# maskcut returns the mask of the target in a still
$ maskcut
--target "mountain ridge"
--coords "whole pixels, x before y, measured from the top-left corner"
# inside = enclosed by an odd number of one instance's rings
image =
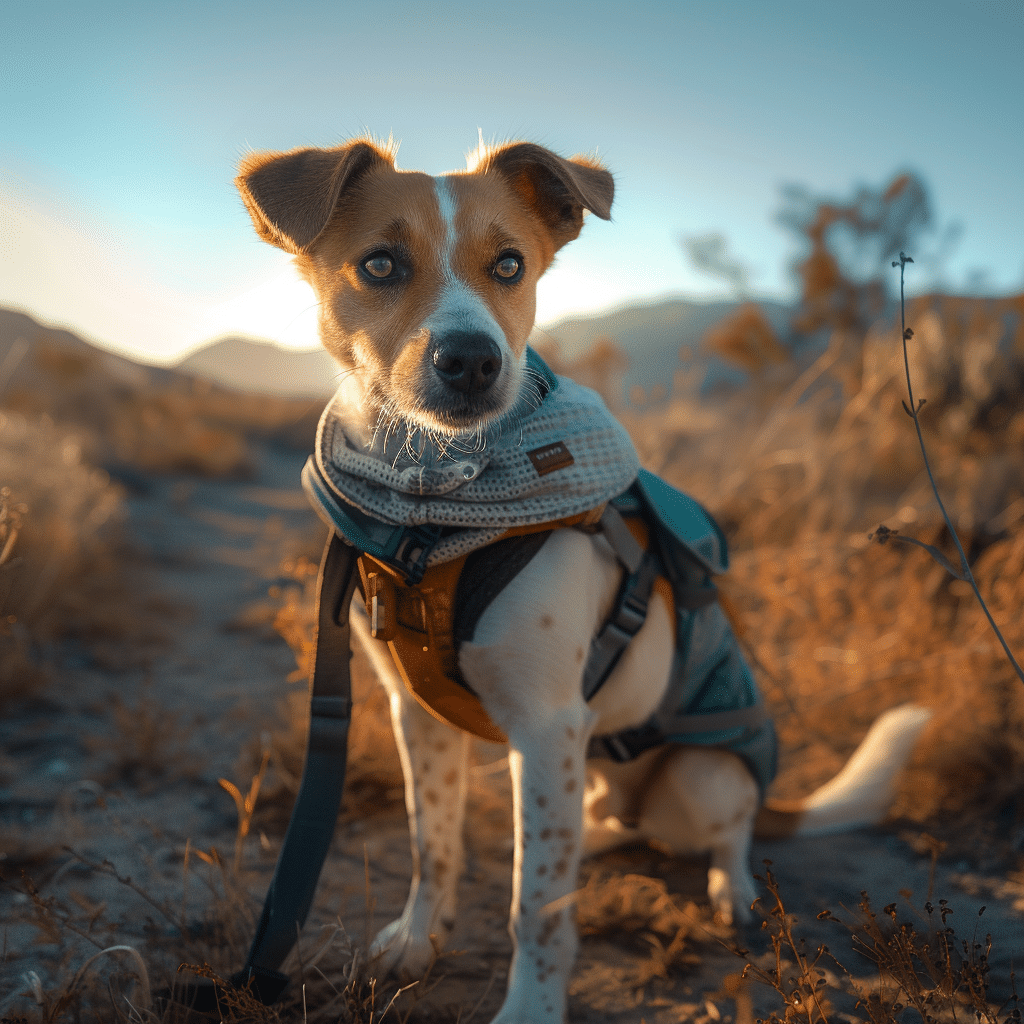
[[[291,350],[269,341],[237,336],[221,337],[192,352],[171,367],[157,367],[114,354],[80,338],[73,331],[43,325],[24,312],[0,308],[0,377],[17,338],[43,336],[82,353],[98,353],[115,376],[169,378],[177,373],[205,379],[233,391],[278,397],[326,399],[335,390],[340,369],[324,349]],[[711,364],[714,358],[700,351],[700,343],[707,330],[740,307],[741,302],[725,300],[706,302],[676,296],[650,302],[626,305],[592,315],[564,317],[534,330],[529,341],[542,347],[555,344],[560,355],[572,361],[601,339],[612,338],[630,362],[622,381],[626,389],[638,385],[646,389],[660,383],[671,387],[682,346],[689,346],[694,362]],[[767,299],[757,303],[780,337],[788,335],[791,307]]]

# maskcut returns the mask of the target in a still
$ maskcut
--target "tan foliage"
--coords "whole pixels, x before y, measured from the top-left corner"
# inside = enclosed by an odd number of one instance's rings
[[[0,700],[20,694],[43,679],[39,646],[58,636],[74,636],[97,643],[97,655],[115,662],[124,655],[117,642],[128,634],[142,640],[138,627],[143,610],[130,597],[123,567],[113,547],[121,513],[121,492],[105,473],[84,462],[79,434],[56,426],[49,419],[29,420],[13,412],[0,412],[0,539],[4,552],[0,573]]]
[[[702,343],[704,347],[726,361],[743,369],[756,374],[769,365],[782,363],[787,360],[788,354],[761,308],[755,302],[744,304],[706,333]]]

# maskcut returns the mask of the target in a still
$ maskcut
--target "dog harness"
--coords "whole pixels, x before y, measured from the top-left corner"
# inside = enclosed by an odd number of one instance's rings
[[[315,450],[303,470],[302,483],[315,509],[331,528],[319,573],[308,748],[299,792],[246,964],[230,981],[269,1005],[279,997],[289,979],[279,971],[308,913],[340,808],[351,707],[349,606],[358,588],[366,603],[373,637],[387,643],[408,689],[434,716],[490,741],[506,741],[457,669],[458,645],[470,639],[484,609],[531,559],[554,529],[575,528],[603,534],[623,567],[623,579],[611,613],[593,639],[583,675],[583,697],[591,700],[643,624],[652,592],[657,588],[674,605],[676,643],[670,684],[657,710],[640,726],[591,739],[587,755],[624,761],[665,742],[711,745],[735,751],[745,762],[763,791],[776,772],[776,744],[773,726],[717,597],[711,577],[727,569],[726,540],[714,520],[695,500],[641,468],[631,440],[594,392],[553,374],[531,348],[524,368],[530,382],[519,408],[479,436],[444,441],[380,430],[366,447],[347,437],[337,396],[320,419]],[[174,994],[197,1009],[218,1010],[218,986],[200,981]]]
[[[314,507],[328,525],[358,550],[359,590],[366,603],[372,637],[386,644],[409,691],[433,716],[491,742],[506,742],[457,668],[459,645],[470,640],[482,612],[535,554],[553,529],[572,527],[603,534],[625,571],[613,609],[593,640],[583,674],[583,697],[589,701],[598,691],[645,620],[651,594],[657,587],[675,610],[675,653],[670,684],[658,709],[640,726],[592,739],[587,755],[624,761],[667,741],[723,746],[742,756],[763,791],[774,776],[776,756],[774,730],[720,605],[711,577],[727,570],[726,541],[714,520],[695,500],[639,467],[633,443],[594,392],[554,375],[531,349],[527,364],[540,390],[540,402],[518,420],[517,430],[497,430],[485,449],[449,453],[425,462],[400,446],[392,462],[356,450],[333,403],[324,411],[314,452],[303,471],[303,484]]]

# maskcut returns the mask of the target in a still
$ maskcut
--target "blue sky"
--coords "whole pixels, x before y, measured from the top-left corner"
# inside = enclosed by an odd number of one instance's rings
[[[144,359],[163,362],[216,333],[244,331],[295,345],[313,344],[309,296],[292,283],[283,255],[257,240],[231,182],[236,162],[247,150],[335,144],[365,130],[400,140],[399,166],[436,173],[461,166],[480,129],[485,139],[530,138],[564,154],[597,151],[617,177],[617,196],[611,224],[592,219],[541,285],[539,320],[663,295],[722,296],[723,286],[689,266],[678,237],[720,231],[750,270],[755,294],[791,297],[792,237],[775,222],[781,184],[793,181],[841,198],[859,184],[880,185],[907,167],[925,177],[939,221],[960,221],[965,233],[943,271],[946,286],[1004,292],[1024,288],[1024,9],[1022,1],[712,3],[408,2],[87,3],[4,3],[5,59],[0,79],[0,303],[77,330],[93,340]]]

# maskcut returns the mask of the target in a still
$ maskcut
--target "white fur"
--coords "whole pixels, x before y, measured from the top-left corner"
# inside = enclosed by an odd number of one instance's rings
[[[455,221],[457,206],[456,198],[445,176],[434,177],[434,186],[445,234],[439,253],[443,282],[433,307],[421,323],[420,330],[432,335],[441,335],[454,330],[487,334],[496,344],[501,354],[502,364],[501,371],[491,388],[504,395],[518,395],[522,382],[525,353],[517,357],[504,331],[479,293],[458,277],[453,266],[453,257],[457,240]],[[511,406],[513,401],[505,402],[506,407]]]
[[[456,275],[452,260],[456,243],[455,217],[456,213],[456,199],[445,177],[434,177],[435,192],[446,234],[439,255],[442,271],[443,284],[434,308],[422,323],[422,327],[434,334],[452,330],[477,331],[489,335],[500,348],[503,362],[513,359],[513,354],[503,331],[482,297]]]

